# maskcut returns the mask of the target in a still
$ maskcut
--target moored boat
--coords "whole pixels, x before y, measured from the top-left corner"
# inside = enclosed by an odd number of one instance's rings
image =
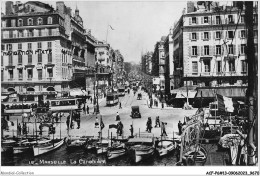
[[[196,165],[203,166],[206,161],[207,157],[207,152],[205,148],[201,146],[196,147],[198,148],[193,148],[189,151],[184,154],[182,158],[184,162],[184,164],[189,166],[190,165]]]
[[[124,140],[119,140],[113,139],[112,144],[109,148],[108,146],[107,154],[107,158],[110,159],[117,158],[117,157],[125,155],[127,152],[126,146],[124,142],[128,141],[127,140],[123,141]]]
[[[69,139],[68,139],[65,141],[66,147],[68,150],[80,149],[84,147],[87,141],[87,139],[81,138],[77,139],[73,139],[75,140]]]
[[[53,140],[52,140],[48,143],[40,145],[34,146],[33,145],[33,150],[34,156],[38,156],[52,151],[62,146],[64,142],[64,139],[55,139]]]
[[[101,154],[106,153],[109,145],[109,140],[107,139],[102,139],[102,140],[97,142],[96,145],[97,143],[96,148],[96,150],[97,154]]]
[[[1,153],[12,153],[12,150],[17,141],[10,139],[2,139],[1,144]]]
[[[159,142],[157,147],[156,145],[156,147],[157,152],[158,150],[159,156],[162,156],[166,155],[172,151],[176,148],[176,144],[175,142],[171,140],[172,141],[168,140],[162,140],[160,141]]]
[[[140,161],[151,157],[152,156],[153,156],[155,149],[154,145],[153,138],[130,138],[128,142],[130,156],[136,163],[140,162]]]

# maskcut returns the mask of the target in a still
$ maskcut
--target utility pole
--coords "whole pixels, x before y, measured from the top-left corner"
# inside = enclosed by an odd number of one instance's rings
[[[257,96],[255,91],[256,82],[257,66],[256,62],[255,53],[253,29],[254,26],[253,21],[253,10],[254,12],[253,5],[253,1],[245,1],[245,20],[248,34],[247,37],[247,52],[248,74],[248,84],[247,95],[249,106],[249,119],[248,147],[248,165],[254,165],[255,163],[255,155],[256,153],[254,143],[254,118],[258,118],[255,115],[255,107],[257,100]]]

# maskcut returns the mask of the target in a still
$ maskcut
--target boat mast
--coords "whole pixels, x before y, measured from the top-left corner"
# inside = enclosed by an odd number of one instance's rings
[[[249,138],[248,145],[248,163],[249,165],[253,165],[255,164],[254,147],[255,149],[254,142],[254,118],[258,119],[256,118],[258,117],[254,117],[255,114],[256,100],[253,99],[257,97],[256,93],[257,85],[256,81],[257,81],[256,73],[257,75],[257,65],[255,55],[254,36],[253,11],[254,11],[253,6],[253,1],[246,1],[245,4],[245,20],[248,34],[247,37],[247,52],[248,74],[248,84],[247,95],[249,106],[249,127],[250,125],[249,129],[248,140]]]

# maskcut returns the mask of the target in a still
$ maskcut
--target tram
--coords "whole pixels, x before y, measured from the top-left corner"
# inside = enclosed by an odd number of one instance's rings
[[[61,98],[51,99],[47,100],[49,101],[49,110],[52,111],[66,111],[77,110],[79,109],[78,104],[78,99],[73,97],[71,98],[65,97],[67,98]]]
[[[112,106],[118,104],[119,100],[118,95],[117,93],[110,93],[108,94],[107,95],[106,102],[107,106],[111,106],[112,104]]]
[[[120,87],[119,89],[118,87],[118,95],[121,96],[125,96],[125,88],[124,87]]]

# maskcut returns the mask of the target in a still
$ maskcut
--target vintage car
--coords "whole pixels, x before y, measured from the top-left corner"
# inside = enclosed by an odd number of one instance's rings
[[[132,106],[132,111],[130,116],[133,118],[141,118],[141,115],[139,110],[139,106]]]
[[[142,94],[140,93],[138,93],[138,95],[137,99],[140,100],[142,99]]]

